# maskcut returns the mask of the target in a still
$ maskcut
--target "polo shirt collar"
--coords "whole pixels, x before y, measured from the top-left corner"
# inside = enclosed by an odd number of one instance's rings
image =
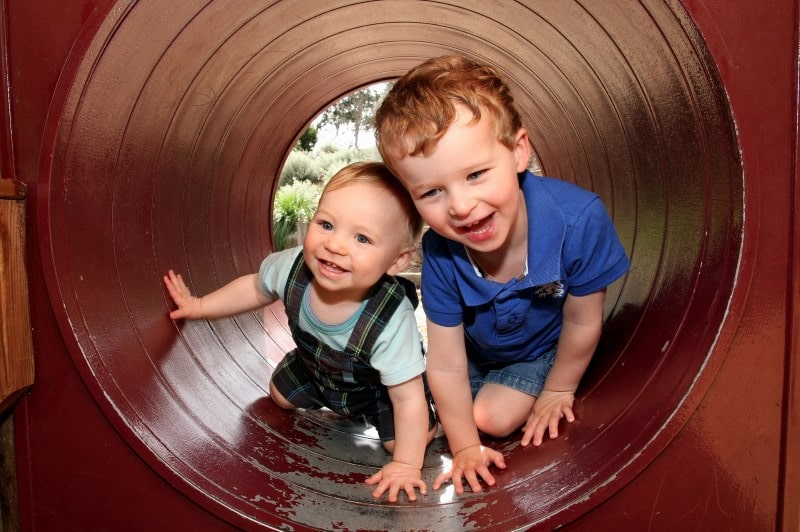
[[[493,282],[480,277],[476,273],[463,245],[447,239],[447,242],[457,274],[455,279],[466,306],[478,306],[493,301],[502,290],[532,287],[547,284],[561,279],[561,255],[566,229],[566,221],[563,213],[550,193],[542,184],[538,177],[527,171],[520,175],[522,189],[527,209],[529,228],[528,255],[528,274],[522,280],[510,285]]]

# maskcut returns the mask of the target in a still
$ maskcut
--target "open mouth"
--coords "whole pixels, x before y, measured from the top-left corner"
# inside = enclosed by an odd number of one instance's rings
[[[337,265],[331,262],[320,259],[318,260],[320,267],[320,269],[332,274],[342,274],[348,272]]]
[[[475,222],[467,226],[458,227],[458,231],[462,234],[476,240],[484,240],[488,238],[493,234],[494,224],[494,216],[490,215]]]

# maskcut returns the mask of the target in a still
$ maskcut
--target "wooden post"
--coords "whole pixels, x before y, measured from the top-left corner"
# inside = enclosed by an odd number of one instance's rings
[[[0,414],[5,413],[34,382],[34,364],[27,278],[25,260],[25,199],[26,189],[23,183],[9,179],[0,179]]]

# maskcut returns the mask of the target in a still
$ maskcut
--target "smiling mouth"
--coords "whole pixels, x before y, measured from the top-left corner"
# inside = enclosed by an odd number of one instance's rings
[[[466,226],[459,227],[458,230],[463,234],[475,237],[487,236],[493,228],[493,214]]]
[[[320,259],[318,259],[319,264],[321,269],[322,269],[333,274],[340,274],[348,272],[337,265],[331,262]]]

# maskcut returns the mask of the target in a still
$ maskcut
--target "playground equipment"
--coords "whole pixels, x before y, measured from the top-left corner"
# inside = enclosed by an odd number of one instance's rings
[[[412,1],[263,2],[223,0],[156,2],[87,0],[63,2],[5,5],[9,124],[3,170],[29,185],[29,271],[37,371],[35,385],[14,410],[21,524],[27,529],[77,528],[248,529],[505,530],[567,526],[574,529],[707,527],[731,530],[793,529],[798,523],[797,331],[797,87],[798,1],[712,3],[667,1],[575,2],[450,2]],[[630,273],[609,291],[603,340],[580,390],[576,423],[538,449],[521,449],[518,437],[489,442],[505,453],[509,466],[492,489],[457,497],[446,487],[414,503],[375,501],[361,481],[387,458],[369,431],[322,415],[283,412],[267,399],[269,372],[292,343],[280,306],[233,319],[181,324],[171,322],[161,277],[169,267],[184,273],[195,292],[203,294],[256,267],[271,247],[271,204],[284,156],[314,116],[338,98],[360,87],[396,77],[428,56],[459,52],[495,64],[507,73],[544,173],[593,189],[602,196],[633,262]],[[429,483],[447,463],[444,441],[437,440],[427,454],[425,475]]]

